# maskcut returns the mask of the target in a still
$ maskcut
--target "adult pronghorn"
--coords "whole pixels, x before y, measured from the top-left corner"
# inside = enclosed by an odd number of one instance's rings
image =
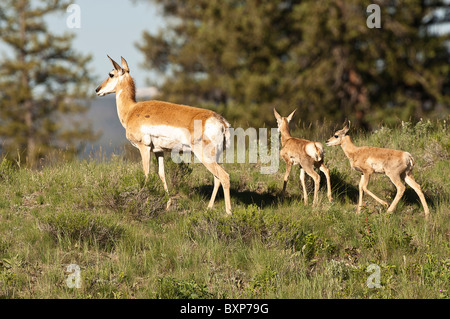
[[[393,212],[402,196],[405,190],[404,181],[413,188],[419,197],[424,209],[425,217],[428,217],[430,212],[420,186],[414,179],[412,172],[414,164],[414,159],[410,153],[403,151],[391,149],[365,146],[359,147],[355,146],[351,140],[350,136],[346,135],[350,127],[350,121],[343,129],[336,131],[332,137],[328,139],[326,145],[331,146],[340,145],[350,162],[352,168],[362,173],[359,188],[359,199],[357,209],[357,213],[361,210],[363,194],[365,192],[377,201],[388,208],[388,212]],[[388,203],[378,197],[367,189],[367,187],[370,177],[373,173],[382,173],[388,176],[397,189],[396,195],[389,208]]]
[[[137,147],[141,154],[144,173],[147,178],[149,172],[150,152],[154,152],[158,161],[158,174],[162,181],[166,193],[168,193],[164,170],[164,152],[176,149],[186,151],[192,151],[196,156],[214,176],[214,189],[208,207],[212,209],[219,186],[223,186],[226,213],[231,215],[230,188],[229,174],[216,162],[223,150],[223,142],[228,143],[230,136],[230,124],[221,116],[210,110],[159,101],[149,101],[137,102],[135,95],[135,85],[126,60],[121,57],[122,67],[108,56],[114,67],[104,82],[97,87],[96,91],[97,95],[102,96],[111,93],[116,93],[117,112],[121,123],[126,130],[126,136],[133,146]],[[167,207],[171,206],[169,200]]]
[[[274,109],[274,113],[278,126],[278,130],[281,134],[281,140],[282,148],[280,152],[280,155],[286,163],[286,174],[285,172],[282,194],[283,197],[284,195],[292,165],[300,165],[300,178],[304,195],[304,200],[305,206],[308,202],[308,200],[305,182],[305,172],[312,177],[315,183],[313,205],[317,204],[318,198],[318,191],[320,184],[320,175],[314,171],[314,166],[325,174],[327,182],[327,195],[330,202],[333,200],[331,193],[330,176],[329,171],[323,163],[324,157],[324,151],[321,143],[293,137],[290,135],[289,124],[293,117],[295,112],[295,110],[287,117],[281,117],[279,113]]]

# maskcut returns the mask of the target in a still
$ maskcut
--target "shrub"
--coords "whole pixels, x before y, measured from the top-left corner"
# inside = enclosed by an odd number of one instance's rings
[[[115,244],[125,233],[125,229],[116,223],[103,217],[93,215],[86,212],[78,212],[67,211],[57,214],[53,214],[39,218],[38,225],[39,229],[49,234],[54,239],[58,241],[64,240],[70,243],[74,241],[84,243],[91,245],[97,245],[103,249],[112,248]]]
[[[155,298],[162,299],[207,299],[214,298],[213,294],[209,292],[206,285],[197,283],[194,279],[184,280],[180,280],[170,277],[162,277],[158,279],[158,291]]]
[[[249,207],[236,209],[231,216],[226,216],[210,211],[204,212],[190,216],[188,220],[188,224],[189,236],[193,238],[200,237],[207,237],[212,236],[221,240],[227,240],[232,241],[239,239],[245,242],[249,242],[256,237],[264,241],[267,237],[267,231],[263,213],[260,210],[256,205],[247,206]]]
[[[172,159],[167,158],[165,161],[165,165],[166,179],[169,184],[169,189],[171,188],[175,190],[183,190],[188,192],[188,187],[191,176],[193,170],[192,165],[183,162],[179,163],[174,163]]]
[[[163,212],[165,209],[168,198],[162,187],[161,181],[158,176],[150,175],[146,182],[145,177],[139,170],[133,175],[122,176],[114,179],[106,178],[99,183],[99,187],[94,192],[94,197],[97,198],[104,207],[111,209],[120,213],[126,213],[137,220],[144,220]]]
[[[268,293],[276,290],[277,286],[277,281],[278,277],[278,273],[269,268],[265,268],[262,272],[257,274],[254,276],[250,286],[248,289],[250,294],[252,297],[267,296]]]

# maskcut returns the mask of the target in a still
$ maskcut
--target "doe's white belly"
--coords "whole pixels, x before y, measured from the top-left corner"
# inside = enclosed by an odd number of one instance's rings
[[[152,145],[154,151],[160,151],[176,149],[185,150],[190,148],[191,141],[190,134],[189,130],[185,128],[181,128],[164,125],[143,125],[140,130],[142,134],[142,141],[144,144],[149,146]]]

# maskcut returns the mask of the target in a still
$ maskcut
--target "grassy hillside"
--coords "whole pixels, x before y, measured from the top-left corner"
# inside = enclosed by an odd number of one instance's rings
[[[404,123],[395,129],[381,128],[374,133],[365,135],[351,130],[355,144],[398,148],[412,153],[416,161],[414,176],[423,189],[431,210],[431,219],[426,221],[418,198],[412,189],[408,188],[395,213],[390,214],[370,197],[365,197],[364,214],[355,215],[360,174],[352,170],[340,147],[326,147],[326,164],[331,170],[334,203],[327,202],[323,173],[318,207],[304,206],[297,167],[292,170],[285,200],[279,198],[285,166],[281,161],[277,174],[261,175],[258,164],[224,164],[231,177],[233,216],[225,216],[221,189],[214,210],[206,210],[212,188],[212,177],[201,164],[177,165],[167,160],[166,172],[174,203],[172,209],[165,211],[166,197],[156,173],[145,181],[139,162],[121,157],[104,160],[101,155],[89,159],[50,165],[36,171],[17,168],[15,164],[2,161],[0,168],[0,298],[450,298],[450,165],[450,136],[445,122],[422,121],[416,124]],[[390,202],[395,195],[395,188],[385,176],[378,175],[372,179],[368,189]],[[292,135],[324,141],[332,132],[320,128],[313,133],[299,127]],[[81,288],[69,288],[66,282],[70,274],[66,270],[71,263],[80,266]],[[380,267],[381,288],[368,288],[366,282],[371,273],[366,270],[371,263]],[[308,188],[311,204],[313,184],[308,176]]]

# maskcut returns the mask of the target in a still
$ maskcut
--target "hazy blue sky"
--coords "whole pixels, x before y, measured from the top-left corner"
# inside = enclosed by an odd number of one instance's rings
[[[89,66],[101,82],[112,69],[112,65],[107,58],[107,54],[120,64],[120,55],[128,61],[132,76],[135,78],[137,87],[147,87],[145,79],[152,77],[150,70],[141,68],[145,56],[136,48],[135,43],[142,39],[142,32],[146,30],[152,33],[157,33],[159,28],[163,26],[163,19],[160,9],[152,2],[124,0],[73,0],[73,3],[79,5],[81,16],[81,28],[69,28],[66,23],[71,13],[58,14],[48,20],[50,30],[58,34],[65,31],[75,32],[74,49],[79,52],[92,54],[93,59]]]

